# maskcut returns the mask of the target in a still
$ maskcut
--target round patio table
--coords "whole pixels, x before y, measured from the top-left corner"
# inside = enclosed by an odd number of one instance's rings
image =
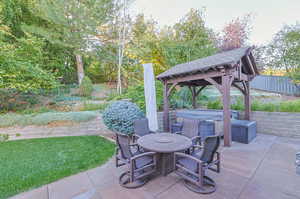
[[[155,134],[150,134],[143,136],[137,140],[138,145],[142,147],[144,149],[150,151],[157,152],[157,166],[158,171],[160,174],[165,176],[170,173],[174,170],[174,152],[183,151],[184,151],[192,146],[192,141],[188,138],[184,136],[176,134],[166,133],[153,133]]]

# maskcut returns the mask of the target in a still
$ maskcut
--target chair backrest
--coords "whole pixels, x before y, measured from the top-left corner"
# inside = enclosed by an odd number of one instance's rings
[[[207,136],[204,141],[203,151],[201,156],[200,159],[202,161],[209,164],[210,163],[213,161],[214,156],[218,149],[220,144],[220,136]]]
[[[143,118],[141,119],[135,120],[133,125],[134,127],[134,132],[136,135],[143,136],[149,134],[150,131],[149,126],[148,120],[147,118]]]
[[[117,133],[116,136],[116,141],[118,146],[121,153],[122,158],[126,159],[130,159],[133,156],[131,151],[130,148],[130,138],[126,135]]]
[[[192,138],[199,135],[199,125],[200,121],[196,119],[189,119],[185,118],[183,121],[183,126],[182,130],[184,135],[190,138]]]

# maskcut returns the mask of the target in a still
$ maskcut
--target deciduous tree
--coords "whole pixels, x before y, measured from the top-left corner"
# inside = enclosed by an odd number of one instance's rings
[[[84,54],[90,49],[95,42],[97,34],[99,34],[99,27],[106,23],[110,19],[112,11],[114,8],[114,0],[38,0],[37,8],[35,8],[35,12],[43,19],[53,26],[47,28],[31,25],[24,26],[24,30],[40,35],[50,42],[62,45],[68,48],[73,49],[77,65],[78,79],[79,85],[84,77],[84,70],[82,56]]]
[[[241,47],[245,45],[249,38],[249,36],[251,28],[251,16],[252,15],[248,14],[246,16],[240,17],[237,18],[228,23],[223,29],[221,33],[220,41],[219,42],[221,51],[222,50],[230,50],[232,49]]]

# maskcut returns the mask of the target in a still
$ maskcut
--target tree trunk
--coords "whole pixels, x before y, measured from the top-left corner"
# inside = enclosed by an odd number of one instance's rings
[[[83,65],[82,56],[78,54],[76,54],[75,57],[76,57],[77,71],[78,77],[78,81],[79,85],[81,84],[82,80],[84,77],[84,70]]]
[[[118,94],[122,94],[122,86],[121,77],[121,73],[122,59],[123,59],[122,54],[122,50],[123,50],[121,46],[119,46],[118,57],[118,71],[117,75],[118,73],[117,80],[117,92]]]

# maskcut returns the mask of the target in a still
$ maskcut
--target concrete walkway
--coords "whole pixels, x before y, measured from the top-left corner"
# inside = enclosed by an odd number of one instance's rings
[[[102,166],[58,181],[31,191],[23,193],[12,198],[15,199],[119,199],[151,199],[155,198],[160,199],[173,199],[182,198],[197,199],[201,198],[218,199],[300,199],[300,176],[296,175],[294,162],[296,152],[300,151],[300,139],[278,137],[274,136],[260,134],[250,145],[236,143],[230,148],[221,148],[222,168],[220,175],[209,171],[208,175],[216,181],[218,187],[215,193],[208,195],[201,195],[193,193],[184,187],[181,179],[174,174],[171,174],[165,177],[156,177],[143,187],[134,190],[122,188],[118,183],[118,177],[122,170],[115,168],[113,159]]]

